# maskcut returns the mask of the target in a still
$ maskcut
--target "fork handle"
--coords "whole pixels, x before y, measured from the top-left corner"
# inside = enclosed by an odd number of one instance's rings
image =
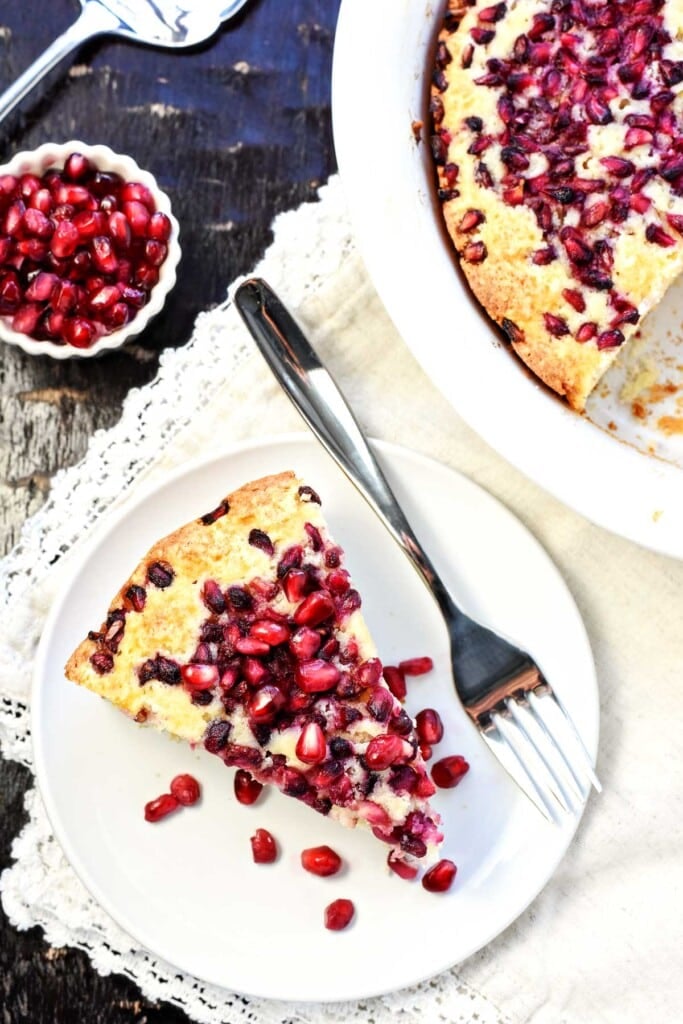
[[[406,519],[359,425],[342,393],[281,301],[263,280],[253,278],[241,284],[233,297],[237,308],[270,368],[297,409],[326,449],[361,493],[411,561],[444,613],[451,617],[462,615],[454,605],[437,572]]]
[[[99,4],[90,0],[84,6],[77,20],[48,47],[15,81],[0,97],[0,122],[15,108],[44,76],[70,53],[84,42],[94,36],[111,31],[120,25],[119,19]]]

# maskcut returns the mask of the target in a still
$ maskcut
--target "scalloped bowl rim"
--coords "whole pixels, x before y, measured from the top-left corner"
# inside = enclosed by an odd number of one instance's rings
[[[40,341],[12,329],[5,318],[0,317],[0,338],[32,355],[48,355],[56,359],[89,358],[118,348],[131,338],[142,332],[148,324],[162,309],[167,296],[175,284],[177,267],[181,257],[181,248],[179,242],[179,224],[172,211],[169,197],[160,187],[151,172],[142,169],[132,157],[117,153],[105,144],[89,144],[77,139],[63,143],[45,143],[35,149],[18,152],[6,163],[0,166],[0,175],[30,173],[43,174],[52,167],[63,165],[67,157],[74,152],[83,153],[100,170],[119,174],[127,181],[137,181],[149,188],[154,197],[156,210],[168,216],[172,226],[166,258],[159,268],[159,280],[150,293],[150,299],[124,327],[100,337],[90,348],[81,349],[68,345],[59,345],[48,340]]]

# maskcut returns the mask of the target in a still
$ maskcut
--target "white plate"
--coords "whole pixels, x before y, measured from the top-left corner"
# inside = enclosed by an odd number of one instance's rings
[[[525,908],[548,880],[572,838],[578,821],[550,826],[512,784],[466,720],[453,695],[445,631],[430,598],[415,573],[355,490],[313,440],[297,436],[236,449],[215,460],[187,469],[125,511],[89,553],[52,610],[38,652],[33,698],[33,732],[37,778],[54,831],[81,880],[110,915],[145,948],[201,979],[248,994],[297,1000],[359,999],[419,981],[463,959],[494,937]],[[64,680],[62,666],[87,629],[96,627],[122,580],[155,539],[215,505],[218,498],[248,480],[291,467],[319,490],[333,532],[346,550],[348,564],[364,596],[365,613],[386,662],[428,653],[435,658],[435,672],[411,683],[408,706],[412,714],[425,705],[439,708],[448,734],[436,753],[463,752],[472,769],[457,789],[439,794],[434,802],[445,818],[446,853],[460,866],[452,892],[437,897],[388,873],[385,847],[368,834],[346,830],[274,791],[250,808],[239,805],[232,796],[232,773],[216,758],[135,724],[106,702]],[[571,712],[591,753],[597,747],[598,705],[593,662],[582,622],[562,579],[540,546],[505,508],[467,479],[434,462],[402,449],[381,445],[381,458],[411,521],[462,602],[476,615],[501,625],[532,650]],[[167,789],[171,777],[182,771],[194,772],[203,785],[203,801],[153,826],[143,821],[143,803]],[[321,879],[306,874],[297,862],[302,848],[323,843],[333,845],[349,865],[340,877]],[[268,827],[280,842],[283,854],[274,866],[257,866],[251,862],[249,838],[256,827]],[[357,904],[356,922],[344,933],[327,933],[321,920],[326,903],[347,896]]]
[[[680,399],[683,388],[683,357],[679,340],[683,294],[683,279],[674,287],[658,311],[643,323],[642,341],[625,347],[624,355],[634,367],[656,365],[660,387],[654,400],[634,414],[631,400],[622,399],[623,369],[615,367],[590,399],[587,416],[578,416],[536,381],[507,347],[468,290],[443,227],[435,192],[428,140],[427,90],[436,33],[445,7],[445,0],[343,0],[336,34],[333,73],[333,118],[335,145],[342,178],[364,260],[388,312],[422,366],[466,420],[508,460],[571,507],[610,530],[664,553],[683,558],[683,433],[667,435],[660,427],[666,414],[683,426]],[[416,144],[411,124],[423,121],[423,142]]]

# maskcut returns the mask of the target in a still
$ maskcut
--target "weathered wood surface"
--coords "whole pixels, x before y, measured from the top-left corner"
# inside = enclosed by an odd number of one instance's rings
[[[93,430],[114,424],[127,391],[152,379],[160,349],[185,343],[198,312],[222,300],[228,281],[254,264],[269,242],[272,216],[309,198],[334,169],[329,96],[334,29],[340,0],[253,0],[211,43],[194,50],[171,53],[104,38],[89,44],[0,127],[0,155],[3,159],[44,142],[78,138],[128,153],[153,173],[169,194],[180,223],[183,258],[179,280],[162,314],[130,348],[94,361],[37,359],[0,344],[0,554],[13,546],[24,519],[42,504],[54,472],[81,459]],[[161,1022],[175,1024],[187,1018],[167,1005],[152,1006],[122,977],[98,978],[84,953],[49,950],[38,931],[17,933],[0,913],[0,1022],[4,1024]],[[0,0],[0,92],[77,16],[77,0]],[[0,761],[0,870],[10,862],[10,844],[23,822],[23,794],[29,781],[28,773],[14,764]]]

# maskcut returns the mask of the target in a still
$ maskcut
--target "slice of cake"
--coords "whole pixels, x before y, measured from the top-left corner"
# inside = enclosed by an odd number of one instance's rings
[[[385,685],[381,665],[360,611],[361,599],[343,564],[343,552],[330,537],[316,493],[289,472],[249,483],[224,499],[217,508],[155,544],[115,596],[103,625],[79,645],[66,666],[67,677],[108,699],[135,719],[205,748],[231,766],[246,769],[255,777],[348,826],[366,825],[400,857],[431,858],[442,839],[437,818],[427,800],[436,790],[426,772],[411,718]]]
[[[606,369],[683,268],[683,4],[678,0],[508,0],[452,0],[438,41],[432,87],[433,149],[445,222],[472,290],[529,368],[579,410]]]

